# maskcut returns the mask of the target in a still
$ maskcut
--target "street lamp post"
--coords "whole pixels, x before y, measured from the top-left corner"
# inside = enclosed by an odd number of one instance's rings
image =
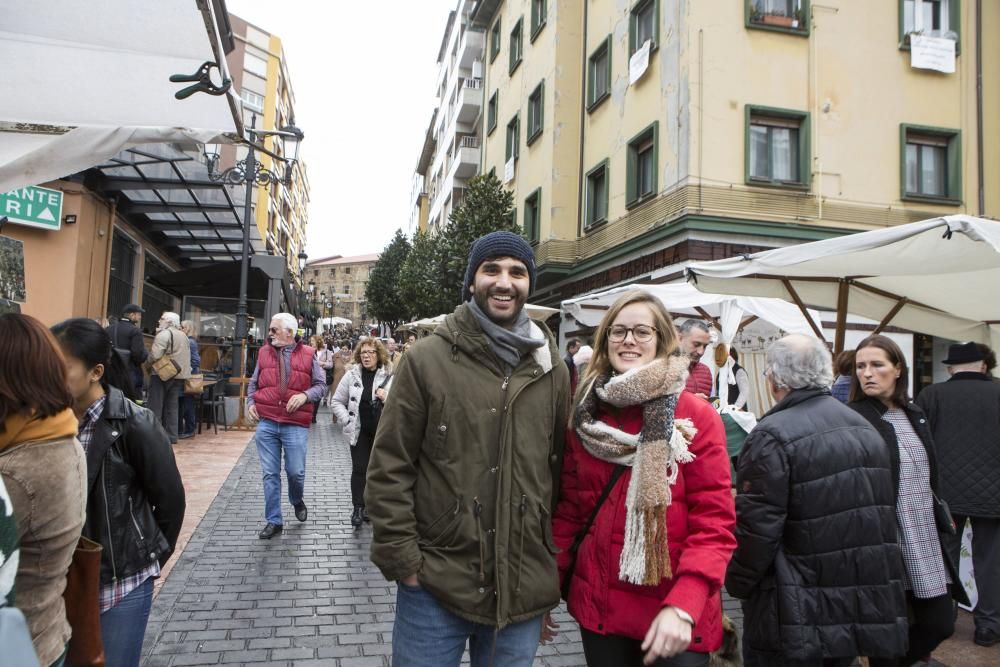
[[[246,138],[248,150],[246,159],[219,173],[215,170],[221,157],[217,154],[206,154],[207,169],[210,180],[235,185],[243,184],[246,189],[244,206],[239,295],[236,318],[235,340],[245,341],[248,333],[248,305],[247,301],[250,243],[250,230],[254,187],[275,184],[290,186],[294,164],[298,162],[299,145],[304,135],[293,123],[274,131],[256,129],[256,115],[253,114]],[[256,143],[258,140],[271,136],[280,137],[286,144],[293,144],[295,157],[289,160]],[[255,157],[258,150],[285,164],[285,172],[282,178],[275,172],[262,167]],[[240,376],[246,371],[241,354]]]

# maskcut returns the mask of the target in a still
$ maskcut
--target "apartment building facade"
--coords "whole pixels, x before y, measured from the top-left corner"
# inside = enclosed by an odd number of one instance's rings
[[[983,2],[978,23],[973,0],[920,0],[862,3],[846,0],[748,0],[718,4],[685,0],[479,0],[468,17],[471,27],[485,30],[482,172],[493,171],[514,193],[517,218],[535,245],[540,277],[533,301],[547,304],[626,282],[663,282],[680,276],[686,261],[712,259],[955,213],[988,214],[1000,205],[1000,144],[982,140],[995,133],[1000,87],[990,73],[1000,61],[1000,46],[975,37],[1000,23],[1000,6]],[[925,45],[911,49],[912,34],[935,38],[936,58],[928,70]],[[986,71],[977,90],[977,71]]]
[[[253,122],[258,130],[275,130],[294,123],[295,98],[281,39],[235,15],[230,15],[235,43],[235,49],[226,56],[234,87],[239,91],[243,104],[244,122],[248,128]],[[254,220],[268,253],[284,257],[290,274],[297,280],[300,274],[297,256],[305,248],[310,186],[305,163],[300,161],[295,164],[289,186],[279,183],[254,187]],[[246,158],[245,147],[222,146],[220,170]],[[264,168],[275,169],[281,175],[285,167],[274,164],[274,158],[259,152],[254,155]],[[260,143],[276,154],[282,155],[282,141],[269,136]]]
[[[307,286],[307,291],[312,295],[314,303],[318,306],[320,317],[341,317],[349,319],[355,327],[368,323],[367,303],[365,294],[371,269],[378,259],[378,254],[343,257],[339,256],[320,259],[307,263],[303,276]]]
[[[437,58],[438,70],[435,96],[437,100],[415,170],[417,178],[411,199],[412,215],[411,228],[435,230],[446,224],[452,211],[462,203],[466,181],[479,173],[481,130],[479,122],[484,102],[482,82],[482,55],[485,38],[483,30],[470,25],[469,16],[475,3],[471,0],[458,0],[455,10],[450,12]]]

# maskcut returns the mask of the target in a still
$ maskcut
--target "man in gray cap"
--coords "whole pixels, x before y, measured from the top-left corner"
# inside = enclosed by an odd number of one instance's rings
[[[132,381],[138,395],[142,396],[143,384],[142,364],[148,359],[148,352],[145,348],[142,333],[138,326],[145,311],[139,305],[132,303],[125,306],[120,319],[108,326],[107,331],[112,340],[115,351],[122,359],[129,370]]]
[[[418,341],[399,367],[377,431],[368,470],[366,503],[374,530],[370,557],[386,578],[398,582],[393,642],[393,665],[458,665],[468,642],[473,665],[493,659],[497,665],[531,664],[543,630],[543,616],[560,602],[560,594],[550,520],[567,419],[569,378],[554,338],[542,323],[530,320],[523,308],[536,279],[533,251],[523,238],[510,232],[493,232],[478,239],[472,246],[464,284],[463,302],[431,335]]]
[[[1000,643],[1000,385],[987,373],[983,346],[969,342],[950,345],[948,357],[943,362],[947,367],[951,379],[925,388],[915,401],[927,414],[931,426],[939,468],[939,489],[941,496],[949,505],[958,530],[956,535],[946,535],[945,542],[954,563],[959,563],[962,533],[967,520],[972,522],[972,558],[978,598],[974,613],[974,642],[985,647]]]

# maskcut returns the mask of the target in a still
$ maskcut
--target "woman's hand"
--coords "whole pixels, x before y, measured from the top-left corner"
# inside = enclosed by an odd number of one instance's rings
[[[387,394],[385,388],[378,388],[375,392],[375,397],[380,400],[385,401]]]
[[[645,665],[653,664],[659,657],[672,657],[685,651],[690,643],[692,628],[691,624],[681,618],[673,607],[665,607],[660,611],[651,624],[640,648],[645,652],[644,661]]]
[[[541,630],[540,643],[544,645],[552,642],[559,633],[558,631],[559,625],[552,620],[550,612],[546,612],[543,617]]]

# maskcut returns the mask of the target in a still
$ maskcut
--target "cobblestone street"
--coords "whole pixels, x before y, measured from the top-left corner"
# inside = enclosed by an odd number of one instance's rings
[[[263,503],[258,459],[252,443],[241,456],[156,597],[146,636],[144,664],[151,666],[225,664],[230,665],[389,665],[395,589],[368,560],[370,526],[355,534],[350,525],[350,455],[337,427],[330,425],[326,409],[311,432],[306,492],[310,520],[300,525],[285,502],[285,533],[269,541],[259,541]],[[555,615],[562,632],[556,644],[540,647],[535,665],[584,665],[578,629],[562,609]]]
[[[184,527],[195,531],[183,551],[175,560],[155,599],[145,638],[143,664],[152,667],[191,665],[274,665],[383,666],[389,664],[395,589],[368,560],[370,525],[355,533],[350,526],[350,455],[339,428],[329,423],[329,411],[325,407],[310,434],[306,489],[309,521],[298,524],[285,500],[285,532],[268,542],[256,538],[262,525],[263,500],[258,459],[251,434],[245,436],[248,443],[199,524]],[[539,647],[535,666],[584,666],[579,630],[562,606],[553,614],[562,631],[554,644]],[[194,450],[198,446],[231,451],[238,434],[231,430],[220,438],[198,440],[190,452],[177,453],[186,484],[216,488],[216,483],[196,481],[199,476],[211,477]],[[957,636],[940,649],[936,665],[988,665],[984,651]],[[723,594],[724,610],[741,627],[742,616],[738,603]],[[216,461],[216,475],[223,467]],[[188,521],[198,520],[189,512]]]

